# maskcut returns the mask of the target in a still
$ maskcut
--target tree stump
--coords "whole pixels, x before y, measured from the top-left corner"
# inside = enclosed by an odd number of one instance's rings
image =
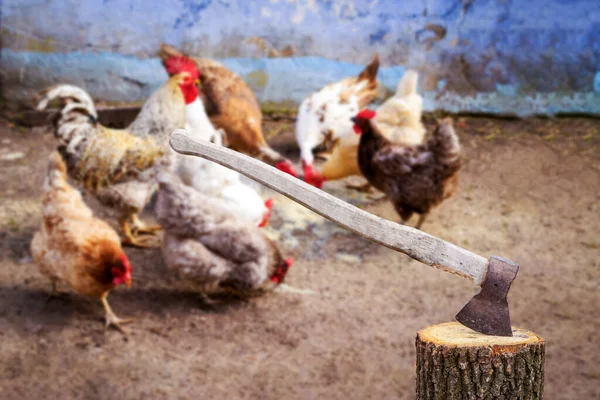
[[[545,341],[533,332],[513,327],[513,337],[488,336],[476,332],[456,322],[451,322],[431,326],[418,332],[416,340],[417,363],[416,400],[493,399],[541,399],[543,391],[545,347]]]

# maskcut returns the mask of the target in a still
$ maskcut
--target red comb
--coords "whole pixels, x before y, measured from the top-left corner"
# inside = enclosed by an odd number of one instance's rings
[[[172,56],[165,61],[164,65],[168,74],[173,75],[183,72],[187,72],[191,74],[194,79],[198,79],[200,74],[196,66],[192,60],[185,56]]]
[[[369,120],[376,116],[376,112],[375,111],[368,109],[364,109],[357,114],[356,118],[359,119],[365,119]]]
[[[280,265],[275,272],[270,278],[271,281],[277,285],[278,285],[284,281],[285,277],[288,272],[289,269],[293,263],[293,259],[292,258],[288,258],[284,260],[285,265],[286,266]]]

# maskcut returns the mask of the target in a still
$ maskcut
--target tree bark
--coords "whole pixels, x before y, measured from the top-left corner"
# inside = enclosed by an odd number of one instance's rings
[[[417,363],[416,400],[477,400],[542,399],[544,375],[545,341],[533,332],[513,327],[513,337],[486,336],[471,330],[456,322],[452,322],[431,326],[418,332],[416,340]]]

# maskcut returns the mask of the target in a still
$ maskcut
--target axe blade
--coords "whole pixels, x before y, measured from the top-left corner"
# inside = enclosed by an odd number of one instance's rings
[[[491,256],[488,271],[480,293],[472,298],[455,317],[457,321],[473,330],[487,335],[504,336],[512,336],[512,332],[507,297],[508,292],[513,281],[516,277],[519,267],[518,265],[512,262],[496,256]]]

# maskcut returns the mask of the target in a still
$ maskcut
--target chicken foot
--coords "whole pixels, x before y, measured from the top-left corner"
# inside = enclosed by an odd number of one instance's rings
[[[362,184],[352,184],[348,183],[344,186],[348,189],[355,190],[361,193],[372,193],[373,191],[373,187],[369,182]]]
[[[126,335],[127,333],[121,326],[121,324],[125,324],[133,321],[130,319],[122,319],[116,316],[112,310],[107,300],[108,292],[102,296],[101,301],[103,305],[105,312],[105,319],[106,323],[105,327],[107,330],[110,326],[114,327],[122,333]]]
[[[140,231],[133,232],[129,220],[129,216],[120,220],[121,231],[124,237],[123,244],[132,246],[136,247],[145,248],[156,247],[157,243],[156,238],[152,237],[147,237],[136,235]]]
[[[147,225],[142,221],[139,218],[137,214],[133,214],[130,218],[133,232],[137,234],[152,234],[163,229],[160,225]]]

